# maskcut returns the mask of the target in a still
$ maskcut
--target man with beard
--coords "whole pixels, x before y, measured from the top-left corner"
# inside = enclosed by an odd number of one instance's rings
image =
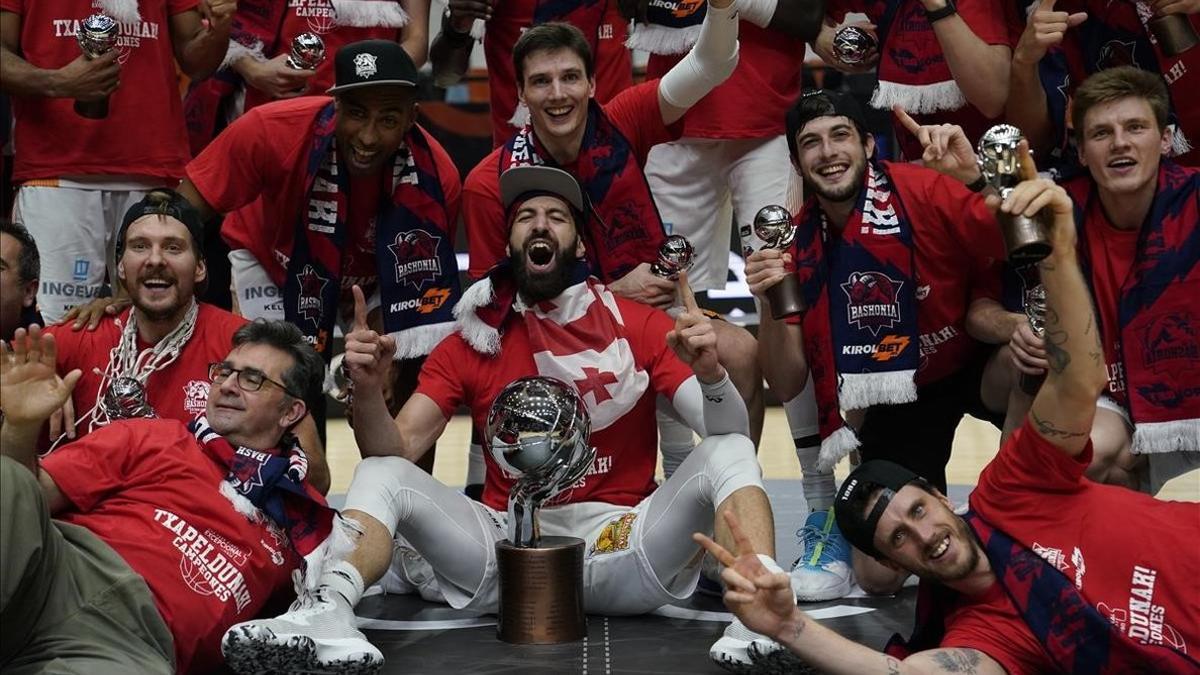
[[[359,415],[354,434],[365,459],[356,470],[342,514],[363,530],[354,551],[319,579],[317,591],[280,618],[237,625],[226,636],[224,650],[232,667],[251,673],[285,663],[303,669],[332,668],[330,660],[382,665],[382,655],[355,629],[353,608],[368,586],[382,579],[387,592],[418,592],[427,599],[484,612],[497,612],[498,588],[493,546],[508,535],[508,496],[513,483],[489,457],[482,504],[435,480],[412,464],[443,431],[458,405],[469,405],[475,425],[483,427],[495,396],[513,380],[530,375],[551,376],[573,386],[588,409],[596,458],[584,478],[540,511],[541,535],[574,535],[586,541],[584,604],[587,611],[604,614],[641,614],[691,594],[699,575],[699,548],[685,537],[691,527],[711,532],[715,513],[737,513],[766,566],[775,570],[773,520],[748,430],[746,410],[719,361],[711,322],[699,311],[682,275],[679,284],[686,309],[673,321],[663,312],[615,295],[588,272],[578,228],[585,204],[581,187],[567,172],[551,167],[517,167],[501,176],[500,188],[510,221],[509,261],[466,293],[459,308],[460,330],[441,343],[425,362],[417,391],[391,421],[382,396],[378,366],[392,357],[393,340],[367,328],[361,292],[357,291],[357,321],[347,340],[347,357]],[[668,481],[655,489],[655,397],[665,395],[688,424],[704,438]],[[728,530],[717,520],[716,538],[729,543]]]
[[[117,237],[117,272],[131,299],[133,306],[116,316],[105,316],[94,330],[83,331],[68,325],[55,325],[45,330],[57,339],[57,370],[62,376],[76,369],[83,373],[63,412],[50,419],[49,440],[53,444],[83,436],[119,418],[119,412],[103,403],[115,383],[128,377],[142,384],[146,404],[160,417],[187,422],[205,411],[210,393],[209,365],[224,358],[233,335],[247,320],[214,306],[196,301],[196,294],[206,281],[207,269],[202,252],[203,226],[195,209],[180,194],[164,189],[154,190],[127,211]],[[329,485],[328,469],[312,418],[306,414],[296,430],[310,461],[310,481],[323,492]]]
[[[1052,672],[1123,673],[1135,672],[1184,673],[1200,669],[1193,652],[1200,637],[1200,605],[1194,601],[1200,558],[1180,552],[1179,544],[1200,538],[1200,503],[1160,501],[1133,491],[1094,483],[1083,476],[1093,453],[1089,436],[1098,397],[1108,378],[1100,355],[1100,331],[1078,259],[1072,201],[1064,189],[1037,177],[1027,154],[1024,180],[1004,202],[990,198],[1005,213],[1047,214],[1054,252],[1039,265],[1047,303],[1046,324],[1051,367],[1024,424],[983,470],[964,516],[955,515],[945,494],[911,471],[882,459],[865,462],[844,480],[835,503],[838,524],[856,546],[891,567],[921,576],[916,629],[908,644],[898,641],[883,654],[841,637],[810,620],[793,605],[787,578],[760,567],[749,542],[739,540],[736,556],[703,536],[697,536],[725,565],[726,602],[748,626],[773,637],[822,673],[970,672],[1011,675]],[[796,658],[764,642],[751,651],[779,668]]]
[[[809,197],[797,218],[798,232],[792,252],[764,249],[747,258],[746,275],[751,291],[769,308],[768,289],[796,273],[808,310],[797,323],[772,320],[769,310],[761,312],[759,340],[763,361],[773,365],[766,375],[772,390],[785,400],[799,393],[811,371],[817,401],[821,447],[819,467],[831,468],[855,447],[864,459],[889,459],[912,469],[945,491],[945,472],[956,428],[965,413],[1000,424],[1009,386],[997,386],[995,399],[984,402],[980,388],[985,374],[998,377],[1008,361],[999,350],[990,363],[984,344],[1007,343],[1022,315],[1005,312],[993,298],[999,295],[998,261],[1004,256],[1000,228],[980,197],[963,185],[980,190],[984,185],[972,149],[960,128],[950,125],[920,127],[900,109],[896,115],[921,143],[930,168],[871,160],[875,139],[866,132],[861,110],[851,96],[818,90],[806,93],[788,114],[788,140],[795,168],[804,180]],[[859,585],[870,592],[893,593],[904,578],[854,555],[854,569]],[[841,562],[851,564],[848,546]],[[841,410],[853,411],[844,421]]]
[[[0,340],[10,340],[17,328],[42,322],[36,306],[38,283],[40,275],[40,259],[36,243],[26,228],[0,219]]]
[[[47,417],[68,398],[82,375],[79,369],[57,376],[56,339],[35,326],[17,331],[11,346],[0,346],[0,397],[7,420],[0,430],[0,611],[4,619],[4,639],[0,647],[0,667],[9,672],[209,673],[220,667],[219,639],[230,624],[257,615],[274,595],[290,591],[289,576],[332,530],[334,514],[306,480],[307,460],[287,434],[306,414],[306,401],[322,395],[323,365],[295,328],[281,322],[257,322],[240,327],[225,354],[207,370],[213,387],[204,414],[187,425],[172,419],[128,419],[114,422],[39,460],[34,442]]]
[[[1156,494],[1166,481],[1200,466],[1200,390],[1196,389],[1200,336],[1192,323],[1196,298],[1200,296],[1200,247],[1195,242],[1200,222],[1200,170],[1178,166],[1165,158],[1172,143],[1167,124],[1169,105],[1167,89],[1157,74],[1129,67],[1109,69],[1091,76],[1077,88],[1072,112],[1079,162],[1090,172],[1064,184],[1076,204],[1076,223],[1080,233],[1080,256],[1096,305],[1110,381],[1100,400],[1092,432],[1093,460],[1086,473],[1092,479]],[[1021,370],[1036,376],[1044,372],[1047,362],[1015,349]],[[1015,388],[1008,419],[1027,410],[1030,398]],[[1025,339],[1038,350],[1046,348],[1042,339],[1032,334]]]

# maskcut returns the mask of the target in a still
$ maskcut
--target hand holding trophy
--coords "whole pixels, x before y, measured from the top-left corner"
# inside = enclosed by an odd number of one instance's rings
[[[116,46],[120,30],[120,26],[115,19],[101,12],[88,16],[80,25],[76,37],[83,54],[89,59],[97,59],[112,51]],[[73,107],[77,114],[88,119],[103,119],[107,117],[109,109],[109,95],[102,98],[88,101],[76,100]]]
[[[759,210],[754,219],[754,235],[764,243],[760,248],[783,250],[789,249],[794,241],[797,232],[790,213],[784,206],[768,205]],[[789,275],[766,290],[766,296],[771,309],[772,318],[777,320],[800,314],[806,309],[801,296],[797,277],[793,274]],[[743,248],[749,248],[744,236]]]
[[[979,140],[977,150],[979,167],[987,182],[997,193],[1003,201],[1024,178],[1019,150],[1023,136],[1020,130],[1011,125],[1001,124],[989,128]],[[1043,212],[1032,218],[1019,213],[997,212],[997,219],[1001,225],[1010,264],[1018,266],[1039,262],[1050,254],[1051,246],[1047,235]]]

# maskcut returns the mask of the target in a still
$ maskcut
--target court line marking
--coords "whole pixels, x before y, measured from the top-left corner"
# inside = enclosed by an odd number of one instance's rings
[[[655,610],[649,614],[670,618],[692,620],[729,623],[733,621],[734,615],[729,612],[721,612],[697,610],[668,605]],[[804,611],[810,618],[819,620],[858,615],[873,612],[876,608],[842,605],[838,605],[830,607]]]

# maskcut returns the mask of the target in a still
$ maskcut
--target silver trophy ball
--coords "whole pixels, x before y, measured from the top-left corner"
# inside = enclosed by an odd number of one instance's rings
[[[119,37],[120,27],[116,20],[103,13],[97,13],[89,16],[82,22],[76,36],[79,45],[84,54],[93,59],[101,56],[115,48]]]
[[[876,38],[865,30],[856,26],[845,26],[836,32],[832,44],[832,49],[835,56],[841,63],[848,65],[856,65],[867,61],[878,49],[878,42]]]
[[[112,380],[102,399],[101,407],[110,421],[135,418],[154,418],[158,416],[148,402],[144,385],[136,379],[131,377],[118,377]]]
[[[286,60],[287,66],[299,70],[314,70],[324,61],[326,53],[326,47],[321,37],[315,33],[305,32],[293,37],[290,53]]]
[[[494,399],[487,420],[487,439],[492,457],[506,473],[518,477],[510,495],[510,539],[515,546],[536,546],[540,536],[536,514],[542,503],[569,487],[584,475],[594,459],[595,449],[589,445],[590,417],[576,390],[558,379],[542,376],[519,378],[506,386]]]
[[[796,233],[791,214],[785,207],[778,205],[768,205],[759,210],[754,219],[754,234],[764,242],[765,247],[776,249],[784,249],[790,247],[794,241]]]
[[[660,247],[658,253],[658,259],[650,265],[652,273],[660,277],[673,280],[678,278],[679,274],[689,270],[694,262],[695,252],[691,243],[683,235],[669,235]]]

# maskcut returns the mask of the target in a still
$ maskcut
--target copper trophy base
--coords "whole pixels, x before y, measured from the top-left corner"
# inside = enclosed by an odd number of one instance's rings
[[[805,309],[805,305],[801,297],[798,279],[790,274],[779,283],[767,289],[766,294],[770,306],[772,318],[778,320],[801,314]]]
[[[587,634],[583,598],[583,572],[584,540],[573,537],[542,537],[537,548],[516,547],[506,539],[495,544],[499,576],[500,592],[497,633],[500,640],[515,644],[556,644],[584,639]]]
[[[1169,57],[1177,56],[1199,44],[1200,38],[1187,16],[1179,14],[1170,14],[1152,18],[1147,22],[1164,54]]]
[[[80,116],[85,118],[98,120],[107,118],[109,111],[109,96],[102,99],[93,101],[82,101],[76,100],[74,103],[74,111]]]
[[[1003,233],[1009,262],[1017,267],[1039,262],[1051,254],[1052,248],[1047,238],[1045,228],[1039,217],[1029,218],[1022,215],[998,215]]]

